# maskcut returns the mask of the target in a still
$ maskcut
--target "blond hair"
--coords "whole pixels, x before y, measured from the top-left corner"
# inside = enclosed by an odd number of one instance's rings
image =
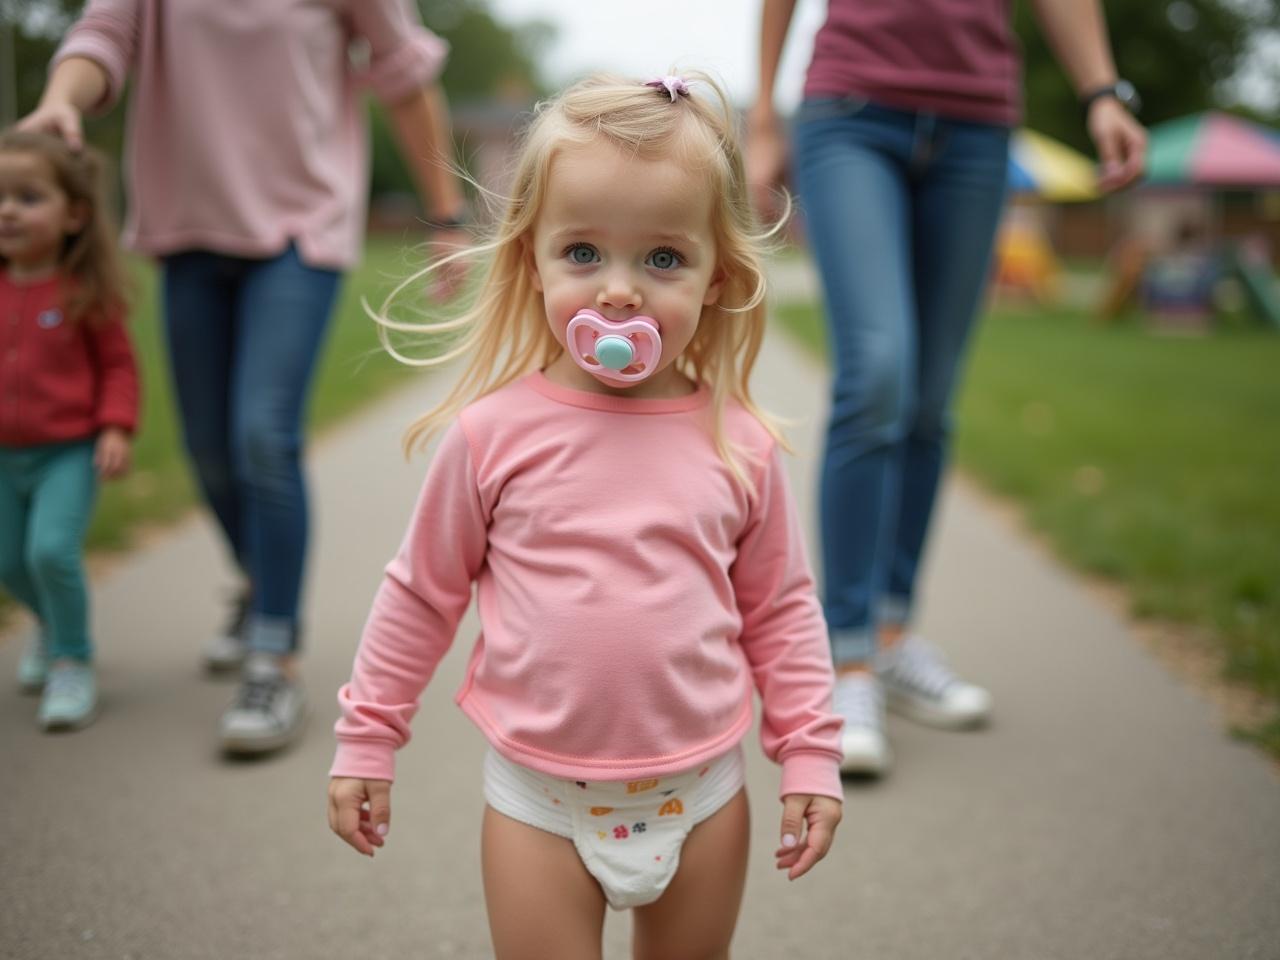
[[[70,206],[82,208],[85,217],[84,224],[78,232],[66,237],[59,255],[59,270],[70,282],[66,285],[64,309],[71,320],[99,321],[125,308],[127,296],[125,275],[116,237],[116,229],[106,198],[106,161],[99,152],[88,146],[73,150],[64,140],[51,134],[11,129],[0,131],[0,153],[20,153],[37,155],[50,165],[57,185],[66,195]],[[0,257],[0,265],[6,265],[5,258]]]
[[[470,354],[462,375],[443,401],[412,424],[404,437],[406,455],[421,448],[468,404],[553,361],[562,350],[548,326],[540,293],[535,290],[525,251],[544,201],[551,165],[558,147],[603,139],[644,158],[676,156],[690,169],[708,177],[719,273],[726,279],[716,304],[703,307],[695,335],[675,363],[684,376],[710,385],[714,441],[719,454],[739,479],[751,486],[739,449],[724,435],[723,412],[731,397],[752,414],[781,442],[777,426],[752,401],[747,384],[763,340],[766,319],[764,253],[782,223],[761,231],[750,208],[735,115],[721,87],[708,74],[685,74],[694,92],[672,100],[668,90],[609,75],[595,75],[578,82],[552,100],[538,104],[522,139],[510,195],[491,239],[441,259],[395,287],[375,317],[384,346],[401,362],[432,367]],[[415,323],[392,319],[387,310],[399,293],[428,273],[455,259],[486,256],[488,265],[470,306],[451,320]],[[407,357],[392,345],[390,331],[451,338],[448,349],[431,357]]]

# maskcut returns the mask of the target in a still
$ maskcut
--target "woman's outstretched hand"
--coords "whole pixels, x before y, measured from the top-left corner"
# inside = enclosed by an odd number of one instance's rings
[[[390,781],[335,777],[330,780],[328,791],[328,819],[331,830],[360,853],[370,857],[374,857],[374,848],[384,846],[390,820]]]
[[[828,853],[833,840],[835,831],[842,817],[842,802],[829,797],[791,794],[783,798],[781,845],[775,853],[777,869],[788,870],[788,880],[795,880],[806,873]]]
[[[16,129],[52,134],[60,137],[74,150],[78,151],[83,144],[82,121],[80,111],[73,105],[66,102],[54,101],[41,104],[27,116],[18,121]]]

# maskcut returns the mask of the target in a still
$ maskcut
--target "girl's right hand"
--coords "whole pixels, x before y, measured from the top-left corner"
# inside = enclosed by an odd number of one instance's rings
[[[374,847],[383,847],[389,829],[391,781],[333,777],[328,788],[328,819],[331,830],[361,854],[374,857]]]
[[[71,103],[54,101],[40,104],[36,109],[17,123],[17,129],[22,130],[49,133],[60,137],[74,150],[79,150],[83,144],[82,124],[80,111]]]

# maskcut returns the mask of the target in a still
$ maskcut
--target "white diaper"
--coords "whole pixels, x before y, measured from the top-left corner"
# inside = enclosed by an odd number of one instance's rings
[[[500,813],[531,826],[572,840],[586,868],[601,886],[611,907],[620,910],[652,903],[662,895],[678,867],[681,848],[691,829],[728,803],[745,784],[745,764],[740,745],[722,756],[677,774],[637,781],[576,781],[559,779],[513,763],[491,748],[484,766],[484,792],[487,803]]]

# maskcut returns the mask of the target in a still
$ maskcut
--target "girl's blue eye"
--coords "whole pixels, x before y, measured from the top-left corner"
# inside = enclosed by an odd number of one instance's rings
[[[660,248],[650,254],[647,262],[651,266],[662,271],[673,270],[683,262],[678,252],[668,248]]]
[[[583,265],[592,263],[599,259],[595,249],[585,244],[573,244],[566,252],[568,257],[572,263]]]

